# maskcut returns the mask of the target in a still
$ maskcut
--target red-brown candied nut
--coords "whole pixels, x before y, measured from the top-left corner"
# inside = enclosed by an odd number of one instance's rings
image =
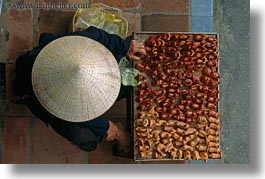
[[[194,109],[200,109],[201,107],[201,105],[194,103],[193,102],[191,107]]]
[[[163,120],[169,120],[170,119],[170,115],[167,113],[161,113],[160,118]]]
[[[194,84],[190,86],[190,90],[194,92],[195,91],[198,89],[199,85],[200,84]]]
[[[144,72],[145,71],[145,67],[140,63],[136,63],[138,64],[135,64],[135,68],[141,72]]]
[[[163,68],[166,69],[172,69],[173,65],[173,62],[166,62],[165,64],[164,62]]]
[[[190,62],[191,61],[191,57],[189,56],[185,57],[183,57],[180,59],[184,62]]]
[[[169,41],[165,43],[165,45],[173,47],[175,47],[179,44],[178,43],[177,41]]]
[[[195,65],[193,69],[196,71],[201,71],[203,67],[204,66],[200,64],[196,64],[198,65]]]
[[[190,124],[194,122],[194,121],[191,117],[187,117],[185,118],[188,125],[189,124]]]
[[[209,54],[212,53],[216,54],[217,59],[218,57],[218,53],[217,55],[218,51],[216,46],[214,47],[213,47],[210,49],[208,49]]]
[[[167,82],[162,82],[161,87],[165,89],[165,88],[169,87],[169,83]]]
[[[181,94],[182,95],[188,94],[189,92],[189,90],[187,89],[177,89],[177,93]]]
[[[175,86],[177,85],[171,82],[170,81],[168,87],[173,88],[177,87]]]
[[[203,114],[203,110],[196,110],[192,111],[194,112],[198,115],[202,115]]]
[[[217,41],[217,39],[213,37],[207,37],[206,40],[208,42],[216,43]]]
[[[163,101],[172,105],[174,102],[175,104],[175,99],[169,98],[168,98]],[[175,97],[177,97],[177,94],[175,94]]]
[[[207,94],[198,92],[197,94],[196,92],[196,97],[201,98],[205,98],[207,96],[205,95]]]
[[[156,78],[158,74],[158,71],[156,70],[152,71],[147,72],[148,76],[149,76],[153,79],[157,79]]]
[[[167,93],[167,97],[174,99],[176,98],[176,97],[175,93]]]
[[[146,87],[145,90],[145,95],[148,95],[152,93],[153,92],[151,88],[150,87]]]
[[[197,104],[202,104],[203,102],[204,101],[198,98],[196,98],[192,101]]]
[[[149,85],[146,81],[145,83],[142,83],[139,85],[140,89],[147,89],[145,88],[149,87]]]
[[[186,86],[190,86],[194,83],[193,82],[191,79],[187,79],[182,83]]]
[[[170,40],[171,36],[172,35],[168,32],[163,34],[162,33],[161,37],[163,40],[168,41]]]
[[[178,74],[178,78],[183,80],[184,79],[186,78],[186,73],[183,71],[179,71]]]
[[[195,52],[195,56],[198,60],[199,59],[203,57],[203,53],[201,52],[197,52],[196,54]]]
[[[151,36],[147,39],[145,43],[147,46],[151,46],[153,43],[154,42],[156,41],[157,37],[153,35],[154,36]],[[153,47],[153,46],[152,45],[152,47]]]
[[[212,103],[208,103],[207,106],[208,108],[213,109],[217,109],[217,105],[216,105]]]
[[[171,76],[172,75],[173,77],[173,70],[171,69],[165,69],[164,72],[166,75],[170,75]]]
[[[163,46],[161,47],[165,46],[165,41],[161,39],[160,38],[157,42],[157,47]]]
[[[165,90],[163,89],[156,89],[154,90],[153,91],[154,95],[156,96],[160,96],[164,94],[165,92]]]
[[[193,74],[192,79],[193,83],[199,84],[200,82],[200,78],[198,76],[194,75]]]
[[[169,93],[175,93],[176,91],[176,89],[172,88],[166,88],[166,91]]]
[[[160,86],[163,82],[164,81],[159,79],[155,79],[152,81],[152,85],[155,86]]]
[[[206,85],[210,85],[209,84],[211,80],[212,79],[208,76],[205,75],[201,76],[200,80],[202,80],[200,81]]]
[[[184,62],[182,61],[178,61],[177,64],[176,68],[180,68],[179,69],[184,67]]]
[[[154,109],[156,112],[161,113],[162,111],[162,107],[158,106],[157,105]]]
[[[202,46],[198,46],[194,49],[195,53],[198,52],[196,53],[200,52],[204,52],[205,50],[203,49],[206,49]]]
[[[152,57],[157,57],[158,56],[158,52],[157,49],[153,49],[150,54]]]
[[[215,89],[212,89],[208,91],[207,95],[210,97],[216,97],[218,93],[219,92]]]
[[[180,121],[184,121],[186,118],[184,114],[179,114],[181,115],[178,115],[176,119]]]
[[[135,77],[135,78],[138,82],[143,81],[147,78],[143,75],[140,75],[140,74]]]
[[[191,69],[187,70],[186,71],[186,75],[188,78],[192,78],[193,76],[194,71]]]
[[[155,97],[155,101],[158,105],[159,104],[165,100],[166,98],[166,96],[160,96],[156,98]]]
[[[173,115],[178,113],[178,110],[175,108],[171,108],[170,110],[169,108],[169,113]]]
[[[191,62],[184,62],[185,65],[187,69],[193,69],[195,66],[195,62],[193,61],[189,61]]]
[[[207,100],[209,102],[216,103],[220,100],[218,98],[214,97],[208,97]]]
[[[160,72],[159,70],[158,74],[161,80],[162,79],[164,82],[167,78],[167,77],[165,73],[164,72]]]
[[[163,102],[159,104],[162,108],[163,107],[169,108],[173,105],[172,104],[165,102]]]
[[[204,86],[202,85],[200,86],[199,87],[199,91],[203,93],[207,93],[209,91],[209,87],[208,86]]]
[[[183,99],[179,101],[179,104],[184,105],[186,105],[187,101],[188,100]]]
[[[213,71],[210,76],[215,79],[219,78],[220,76],[218,72],[215,72]]]
[[[203,46],[207,48],[212,48],[213,45],[215,45],[209,42],[206,42],[206,44],[205,42]]]
[[[212,68],[217,68],[218,66],[218,64],[216,60],[208,60],[207,63],[208,66]]]
[[[196,41],[203,41],[204,40],[204,36],[200,34],[194,34],[193,36],[193,40]]]
[[[192,46],[188,44],[184,44],[182,47],[183,52],[184,51],[188,51],[191,50]]]
[[[202,46],[202,42],[198,41],[194,41],[193,44],[192,48],[195,49],[198,47]]]
[[[210,88],[214,89],[215,87],[216,89],[219,83],[218,81],[211,79],[210,83],[209,84]]]
[[[212,70],[208,67],[203,67],[202,72],[202,74],[207,76],[211,76],[212,72]]]
[[[180,104],[178,104],[177,107],[178,108],[181,110],[184,110],[185,108],[185,106]]]
[[[207,57],[209,60],[217,60],[218,58],[217,54],[213,53],[209,53]]]
[[[185,111],[185,116],[188,117],[192,117],[193,116],[193,112],[191,111]]]
[[[168,111],[167,107],[162,107],[162,113],[167,113]]]
[[[203,64],[204,62],[205,61],[201,58],[197,59],[195,61],[196,64]]]
[[[168,77],[168,81],[172,83],[176,83],[176,79],[178,78],[175,77],[175,73],[178,73],[176,71],[172,71],[174,72],[173,75],[173,76]]]

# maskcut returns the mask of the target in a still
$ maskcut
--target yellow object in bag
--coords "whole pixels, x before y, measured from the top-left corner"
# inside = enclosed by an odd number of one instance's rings
[[[79,8],[76,12],[74,16],[70,31],[73,32],[77,31],[84,30],[90,26],[94,26],[98,28],[100,28],[111,34],[115,34],[118,35],[123,38],[126,38],[128,30],[128,24],[127,20],[123,17],[122,16],[122,11],[119,9],[108,6],[101,3],[94,3],[90,5],[90,8]]]

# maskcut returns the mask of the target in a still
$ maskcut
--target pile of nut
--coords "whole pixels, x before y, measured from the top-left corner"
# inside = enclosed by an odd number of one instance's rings
[[[145,44],[147,55],[143,57],[141,61],[135,64],[135,68],[143,73],[136,78],[140,81],[145,80],[135,91],[137,109],[138,113],[135,118],[135,135],[136,137],[135,146],[138,159],[169,159],[202,160],[207,161],[209,158],[214,159],[222,157],[219,144],[219,135],[220,125],[218,107],[218,86],[219,82],[218,63],[219,59],[217,45],[217,39],[208,35],[198,34],[174,34],[167,33],[155,36],[151,36],[146,40]]]

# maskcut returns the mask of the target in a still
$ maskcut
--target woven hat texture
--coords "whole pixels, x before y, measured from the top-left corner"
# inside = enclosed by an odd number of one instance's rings
[[[44,47],[38,55],[34,63],[32,73],[32,82],[34,93],[44,108],[57,117],[64,120],[72,122],[84,122],[98,117],[107,111],[114,103],[119,93],[121,82],[121,77],[119,68],[116,60],[110,51],[105,46],[94,40],[85,37],[77,36],[66,36],[53,41]]]

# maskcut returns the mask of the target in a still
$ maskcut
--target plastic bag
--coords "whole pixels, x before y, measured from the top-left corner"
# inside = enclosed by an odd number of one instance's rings
[[[120,37],[124,38],[127,36],[128,28],[128,24],[127,20],[123,17],[122,16],[122,11],[119,9],[115,8],[99,3],[94,3],[90,5],[90,8],[81,8],[76,11],[74,18],[72,27],[72,31],[84,30],[90,26],[92,26],[91,25],[104,30],[111,34],[115,34],[120,36]]]
[[[132,66],[129,60],[125,57],[124,57],[120,60],[119,65],[119,66],[121,73],[122,84],[125,86],[134,86],[134,87],[139,85],[145,81],[138,81],[134,78],[137,76],[140,74],[142,74],[136,69],[132,68]]]

